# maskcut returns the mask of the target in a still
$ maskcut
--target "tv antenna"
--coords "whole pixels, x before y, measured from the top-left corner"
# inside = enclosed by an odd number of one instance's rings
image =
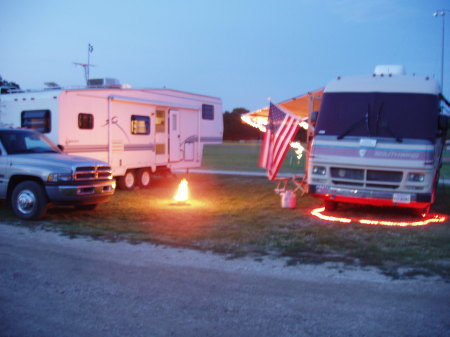
[[[72,62],[76,65],[82,66],[84,69],[86,84],[87,87],[89,83],[90,70],[90,67],[95,67],[95,65],[90,64],[90,55],[93,51],[93,45],[89,43],[88,46],[88,63]]]

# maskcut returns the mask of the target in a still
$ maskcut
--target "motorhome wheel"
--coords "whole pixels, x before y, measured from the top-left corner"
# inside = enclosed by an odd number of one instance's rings
[[[327,212],[328,211],[333,211],[337,209],[338,203],[336,201],[330,200],[325,200],[324,202],[324,206]]]

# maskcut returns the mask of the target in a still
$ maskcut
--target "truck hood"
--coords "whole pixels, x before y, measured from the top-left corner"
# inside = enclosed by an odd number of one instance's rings
[[[30,154],[21,154],[9,155],[8,158],[13,165],[20,165],[22,164],[30,166],[39,166],[49,168],[50,166],[54,169],[59,169],[57,168],[66,169],[73,169],[80,166],[110,166],[106,163],[95,159],[78,156],[70,155],[62,153],[32,153]]]

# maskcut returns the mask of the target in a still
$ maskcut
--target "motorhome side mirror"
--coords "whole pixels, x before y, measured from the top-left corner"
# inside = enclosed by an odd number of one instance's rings
[[[318,113],[320,112],[316,111],[313,111],[311,114],[311,118],[310,122],[314,127],[317,121],[318,115]]]
[[[449,127],[449,116],[443,115],[439,115],[438,124],[438,128],[441,130],[447,130]]]
[[[64,146],[60,144],[57,145],[57,147],[62,151],[60,152],[64,152]]]

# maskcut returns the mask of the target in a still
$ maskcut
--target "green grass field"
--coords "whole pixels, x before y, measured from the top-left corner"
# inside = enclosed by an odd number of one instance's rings
[[[117,191],[111,201],[101,205],[95,211],[83,211],[70,208],[51,208],[46,218],[40,221],[24,221],[16,219],[10,210],[0,203],[0,221],[32,229],[39,228],[50,231],[57,231],[72,238],[81,235],[101,240],[126,240],[133,243],[145,242],[213,251],[230,257],[249,256],[257,260],[266,256],[287,258],[287,264],[308,263],[339,262],[339,268],[373,265],[394,278],[411,277],[418,275],[439,275],[450,282],[450,220],[421,227],[394,227],[363,225],[356,222],[344,223],[324,221],[310,215],[311,210],[321,206],[321,201],[307,195],[297,198],[297,207],[293,209],[281,208],[280,196],[274,193],[275,184],[264,177],[248,177],[191,173],[188,177],[191,197],[188,204],[175,204],[172,199],[181,176],[173,177],[155,177],[150,188],[131,191]],[[225,144],[205,151],[205,168],[221,168],[224,162],[230,170],[253,170],[255,166],[249,153],[256,159],[259,152],[247,145]],[[418,220],[407,211],[390,208],[376,208],[368,206],[349,206],[341,206],[333,215],[341,217],[367,217],[387,220],[408,221]],[[438,191],[437,201],[432,208],[432,212],[450,215],[450,186],[441,186]]]
[[[265,170],[257,166],[260,149],[260,144],[255,142],[243,143],[236,143],[231,142],[218,145],[207,145],[204,149],[203,168],[207,169],[218,170],[241,171],[260,172],[264,174]],[[279,173],[286,173],[299,174],[304,173],[304,155],[300,161],[297,158],[294,150],[290,149],[281,168]]]
[[[207,169],[218,170],[266,172],[260,168],[257,166],[260,149],[260,144],[255,142],[245,143],[236,143],[231,142],[218,145],[209,145],[205,146],[204,153],[203,168]],[[279,173],[299,174],[304,173],[305,157],[304,155],[300,161],[297,160],[294,150],[290,149],[281,168]],[[441,177],[445,179],[450,179],[450,150],[444,153],[444,163],[441,172]]]

